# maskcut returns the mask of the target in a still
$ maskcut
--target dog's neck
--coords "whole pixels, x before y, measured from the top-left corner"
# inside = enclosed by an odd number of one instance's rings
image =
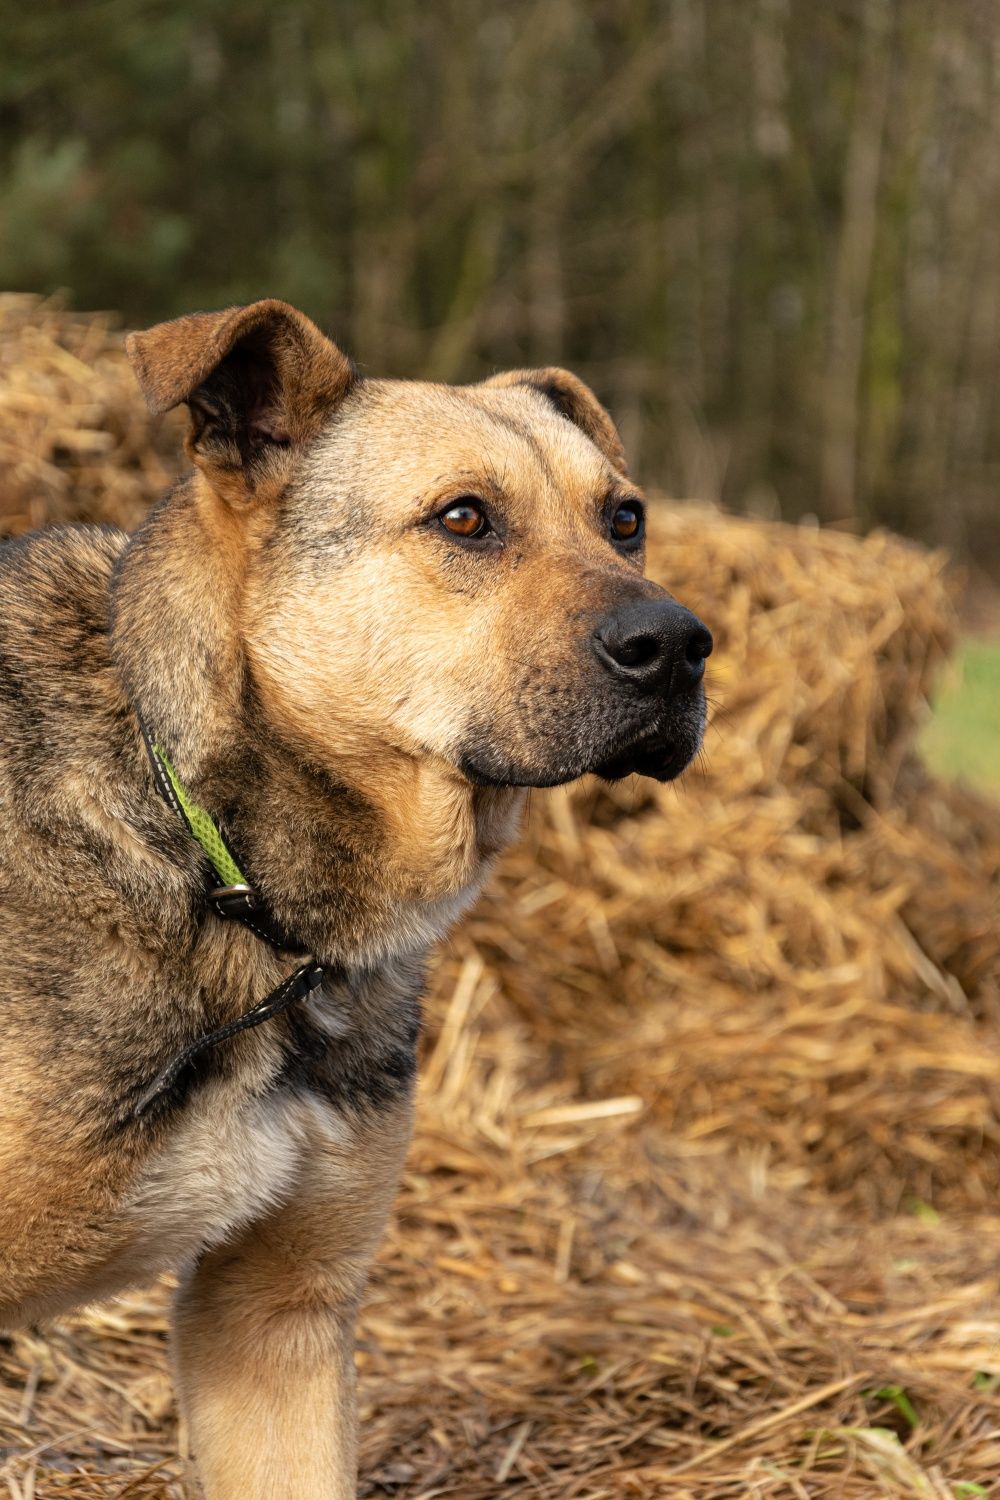
[[[239,633],[242,586],[241,552],[223,517],[207,528],[193,482],[176,490],[152,513],[125,550],[112,586],[112,651],[131,704],[163,746],[189,793],[225,827],[243,867],[285,927],[327,960],[367,963],[434,941],[478,888],[487,864],[515,833],[522,795],[512,790],[475,789],[453,767],[389,752],[364,786],[355,767],[344,769],[295,744],[269,716],[251,677]]]

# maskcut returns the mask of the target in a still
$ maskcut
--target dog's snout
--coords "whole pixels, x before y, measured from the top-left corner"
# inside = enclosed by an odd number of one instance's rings
[[[703,676],[705,658],[712,652],[713,642],[710,632],[692,612],[673,601],[661,599],[632,604],[615,609],[601,620],[593,636],[593,650],[607,671],[644,691],[675,694],[694,686]]]

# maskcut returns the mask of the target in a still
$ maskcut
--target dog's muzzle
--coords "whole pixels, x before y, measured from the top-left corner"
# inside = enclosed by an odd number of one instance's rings
[[[479,728],[464,746],[459,762],[467,777],[481,785],[553,786],[571,781],[590,771],[610,781],[638,773],[664,782],[680,775],[700,748],[705,722],[705,700],[702,681],[713,640],[708,628],[689,610],[663,594],[622,603],[599,616],[579,645],[583,648],[574,667],[522,697],[524,724],[517,747],[496,729]]]

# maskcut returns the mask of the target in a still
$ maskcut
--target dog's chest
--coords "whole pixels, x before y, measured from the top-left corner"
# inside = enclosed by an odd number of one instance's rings
[[[147,1164],[130,1195],[126,1211],[133,1230],[127,1279],[144,1278],[168,1266],[175,1267],[227,1238],[291,1196],[306,1152],[319,1134],[339,1144],[350,1133],[333,1107],[310,1097],[279,1089],[264,1098],[238,1098],[229,1086],[206,1086],[191,1102],[185,1117]]]
[[[149,1154],[122,1207],[121,1248],[87,1291],[96,1297],[184,1265],[291,1200],[305,1175],[322,1164],[326,1190],[336,1195],[343,1167],[348,1177],[360,1122],[374,1120],[412,1093],[424,965],[411,956],[400,954],[376,967],[348,971],[260,1030],[243,1056],[230,1054],[225,1070],[203,1077],[178,1101],[167,1131]]]
[[[29,1309],[30,1316],[49,1316],[75,1305],[97,1301],[153,1279],[163,1271],[180,1269],[292,1197],[308,1151],[331,1147],[334,1158],[350,1140],[350,1131],[336,1110],[317,1098],[280,1088],[265,1098],[243,1094],[242,1103],[232,1083],[206,1085],[187,1109],[183,1120],[150,1157],[106,1228],[117,1249]]]

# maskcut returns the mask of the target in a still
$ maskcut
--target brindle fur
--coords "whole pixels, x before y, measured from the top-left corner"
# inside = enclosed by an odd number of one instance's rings
[[[606,507],[633,490],[612,421],[580,382],[563,371],[516,372],[468,389],[367,380],[297,311],[271,301],[168,323],[130,342],[136,373],[153,409],[189,402],[194,473],[163,500],[131,540],[115,530],[61,528],[0,547],[0,1244],[0,1327],[32,1322],[173,1267],[181,1272],[173,1338],[180,1396],[208,1500],[340,1500],[355,1493],[352,1322],[408,1137],[425,952],[476,894],[491,859],[515,833],[524,784],[564,781],[612,756],[635,731],[636,709],[616,704],[585,649],[588,620],[617,599],[652,596],[637,554],[623,555],[608,543]],[[207,913],[200,849],[154,790],[136,713],[142,712],[195,798],[211,811],[281,923],[343,975],[297,1009],[210,1052],[145,1117],[131,1113],[145,1086],[189,1040],[246,1011],[296,966],[243,929]],[[503,554],[456,545],[433,519],[451,497],[480,494],[506,518]],[[671,713],[688,753],[701,735],[701,692]]]

